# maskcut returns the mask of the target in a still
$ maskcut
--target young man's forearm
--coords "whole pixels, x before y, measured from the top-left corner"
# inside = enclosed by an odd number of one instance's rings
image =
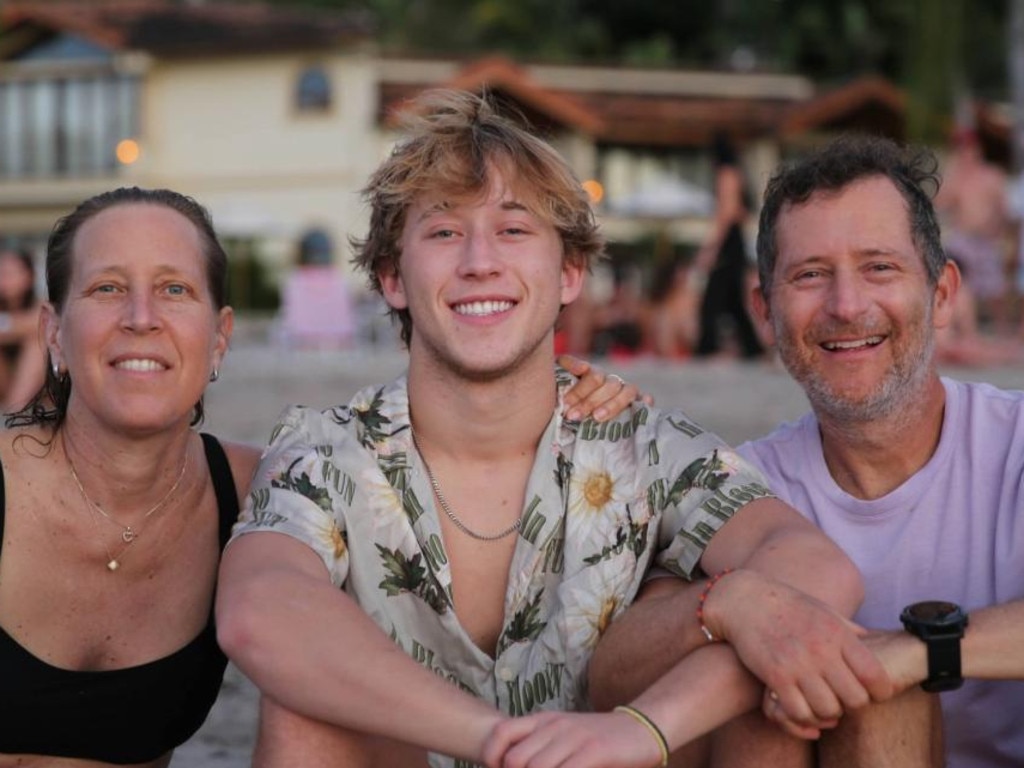
[[[479,756],[489,732],[503,718],[495,709],[458,689],[409,658],[347,595],[333,587],[317,557],[306,546],[279,534],[253,532],[232,543],[224,555],[217,601],[218,638],[228,655],[263,692],[288,709],[309,718],[415,744],[424,748],[473,759]]]

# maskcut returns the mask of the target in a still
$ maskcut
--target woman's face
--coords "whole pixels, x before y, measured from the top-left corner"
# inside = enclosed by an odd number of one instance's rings
[[[211,298],[200,233],[190,221],[172,209],[156,204],[121,204],[98,213],[82,225],[73,240],[70,286],[61,312],[45,306],[47,337],[51,358],[69,372],[73,386],[68,408],[69,419],[90,420],[105,426],[137,433],[149,433],[189,423],[195,403],[199,400],[214,368],[218,368],[226,351],[233,324],[231,308],[216,309]]]
[[[7,309],[23,309],[22,302],[33,287],[34,275],[31,269],[27,266],[19,255],[10,251],[0,252],[0,303]]]

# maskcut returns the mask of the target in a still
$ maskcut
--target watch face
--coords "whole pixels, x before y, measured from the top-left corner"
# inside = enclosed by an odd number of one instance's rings
[[[928,678],[921,684],[924,691],[935,692],[954,690],[962,685],[960,651],[960,643],[968,623],[968,616],[957,604],[945,601],[924,601],[907,606],[901,614],[901,620],[906,630],[926,643],[928,656]]]
[[[957,604],[945,601],[927,601],[914,604],[907,609],[914,620],[930,623],[939,624],[957,620],[962,616],[961,609]]]

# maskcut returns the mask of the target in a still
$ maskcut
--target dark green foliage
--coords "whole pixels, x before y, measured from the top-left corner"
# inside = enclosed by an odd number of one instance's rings
[[[1006,93],[1006,29],[1008,13],[1006,0],[973,0],[965,6],[970,19],[959,21],[963,0],[721,0],[712,3],[705,0],[478,0],[276,0],[280,2],[363,12],[375,16],[381,44],[392,53],[467,56],[500,52],[534,60],[569,61],[711,68],[752,66],[761,71],[800,72],[819,82],[843,81],[867,72],[880,73],[901,84],[911,75],[913,58],[960,57],[946,45],[960,45],[966,82],[977,95],[1001,99]],[[932,51],[922,49],[915,43],[930,29],[943,29],[962,40],[949,42],[945,33],[931,39]]]
[[[222,242],[228,255],[228,304],[238,310],[276,311],[280,304],[280,293],[265,263],[259,254],[257,242],[251,239],[224,237]]]

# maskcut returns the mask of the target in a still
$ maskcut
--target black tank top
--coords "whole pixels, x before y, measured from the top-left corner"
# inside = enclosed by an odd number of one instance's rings
[[[95,760],[116,764],[131,764],[154,760],[188,740],[203,723],[218,694],[227,661],[217,645],[212,611],[206,626],[194,640],[169,656],[135,667],[103,671],[71,671],[51,666],[31,654],[0,628],[0,754],[34,754]],[[220,443],[211,435],[201,434],[218,505],[220,548],[225,546],[240,508],[228,460]],[[3,541],[4,495],[3,474],[0,467],[0,546]]]

